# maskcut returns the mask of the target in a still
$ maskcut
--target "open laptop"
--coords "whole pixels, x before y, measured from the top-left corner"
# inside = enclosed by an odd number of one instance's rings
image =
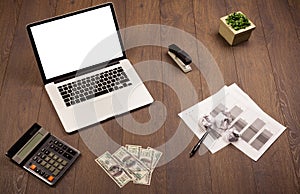
[[[65,131],[69,133],[112,117],[149,104],[153,102],[153,99],[134,69],[130,62],[126,57],[116,17],[112,3],[107,3],[41,21],[27,25],[27,29],[41,75],[47,92],[62,123]]]

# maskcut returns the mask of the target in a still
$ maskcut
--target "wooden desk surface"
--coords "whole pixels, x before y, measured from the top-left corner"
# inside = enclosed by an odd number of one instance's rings
[[[300,4],[298,0],[272,0],[248,1],[238,0],[222,1],[218,0],[142,1],[113,0],[121,28],[142,24],[161,24],[178,28],[187,32],[202,42],[212,54],[222,73],[225,84],[236,83],[251,96],[264,111],[288,128],[256,163],[231,145],[213,155],[207,152],[201,156],[197,154],[191,159],[187,156],[197,140],[186,126],[182,127],[180,132],[183,138],[191,136],[192,140],[177,157],[155,169],[150,186],[135,185],[131,183],[120,189],[94,161],[97,156],[86,146],[79,133],[66,134],[44,89],[25,28],[27,23],[102,3],[102,0],[68,0],[62,1],[50,0],[46,1],[32,0],[1,0],[0,5],[0,121],[0,165],[0,193],[296,193],[300,191],[300,91],[300,68],[299,64],[300,36]],[[73,167],[55,187],[51,188],[12,163],[4,154],[9,148],[34,122],[38,122],[54,134],[80,150],[82,154]],[[159,112],[167,111],[165,121],[159,129],[148,135],[138,135],[127,131],[114,119],[93,127],[101,126],[113,141],[121,145],[128,143],[154,147],[163,145],[172,138],[181,122],[177,114],[185,108],[181,106],[176,91],[162,81],[147,81],[146,85],[155,99],[162,102],[166,107]],[[218,34],[219,21],[220,17],[237,10],[243,11],[257,26],[249,41],[231,48]],[[166,54],[167,48],[156,46],[133,47],[126,52],[133,65],[143,61],[156,60],[174,64]],[[194,70],[186,75],[193,85],[199,101],[209,96],[210,91],[204,75],[193,64]],[[132,115],[137,122],[144,123],[150,119],[148,108],[132,112]],[[157,74],[161,80],[171,79],[182,72],[178,71],[170,72],[165,69]],[[165,157],[177,151],[175,147],[169,146],[163,150]],[[166,38],[163,28],[159,34],[163,42]],[[181,139],[177,139],[177,145],[185,146]],[[99,142],[99,145],[107,146],[108,142]],[[118,118],[124,120],[126,115]]]

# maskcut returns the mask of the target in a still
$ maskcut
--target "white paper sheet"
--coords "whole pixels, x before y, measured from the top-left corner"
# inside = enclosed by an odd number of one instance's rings
[[[251,158],[256,161],[260,158],[263,154],[279,136],[283,133],[286,128],[269,116],[244,92],[235,84],[233,84],[229,87],[225,86],[215,94],[206,99],[183,111],[179,115],[187,125],[195,134],[199,138],[201,138],[205,132],[205,129],[201,128],[198,123],[201,118],[206,115],[212,115],[217,119],[222,113],[221,109],[231,112],[233,116],[233,120],[230,126],[234,128],[240,135],[238,142],[232,142],[232,144]],[[230,143],[227,139],[228,131],[220,132],[222,136],[216,140],[209,134],[203,143],[209,149],[211,153],[214,153],[225,147]]]

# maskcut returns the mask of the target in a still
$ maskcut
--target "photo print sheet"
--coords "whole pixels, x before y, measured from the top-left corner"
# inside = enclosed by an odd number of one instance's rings
[[[255,161],[259,159],[279,136],[283,133],[286,128],[269,116],[244,92],[234,83],[230,87],[225,86],[218,92],[210,97],[183,111],[179,115],[191,130],[195,133],[198,138],[202,137],[206,130],[199,122],[204,116],[209,116],[215,123],[229,118],[230,122],[229,126],[224,130],[220,127],[216,126],[212,134],[211,131],[203,143],[213,154],[231,143],[233,145]],[[229,134],[233,131],[239,138],[235,141],[229,141]]]

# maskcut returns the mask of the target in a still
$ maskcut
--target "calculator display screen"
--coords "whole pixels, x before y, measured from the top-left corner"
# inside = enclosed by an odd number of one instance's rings
[[[22,159],[26,156],[43,137],[44,135],[40,133],[38,133],[30,140],[31,141],[27,143],[18,154],[18,158],[19,157]]]

